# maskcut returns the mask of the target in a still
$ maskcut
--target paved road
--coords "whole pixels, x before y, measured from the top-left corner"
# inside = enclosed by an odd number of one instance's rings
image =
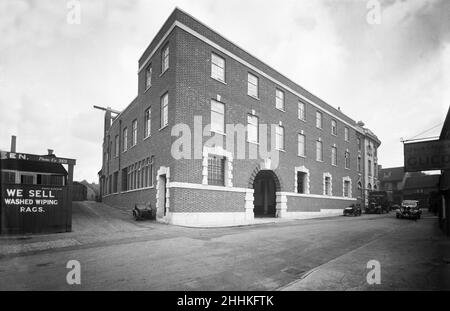
[[[431,214],[416,222],[396,219],[394,215],[364,215],[356,218],[336,217],[323,219],[303,220],[229,228],[200,229],[172,226],[150,222],[133,222],[127,213],[93,203],[80,205],[75,212],[74,225],[75,232],[58,235],[32,237],[32,241],[7,238],[0,240],[0,285],[0,290],[216,290],[302,290],[419,289],[427,290],[450,289],[447,278],[450,265],[449,240],[441,235],[436,228],[436,219]],[[377,259],[381,265],[381,285],[368,285],[366,281],[367,261]],[[66,280],[68,260],[78,260],[81,264],[81,285],[67,285]],[[26,248],[27,243],[52,243],[56,240],[63,244],[55,247],[41,248]],[[22,245],[22,251],[11,251],[17,243]],[[67,239],[73,243],[64,244]]]

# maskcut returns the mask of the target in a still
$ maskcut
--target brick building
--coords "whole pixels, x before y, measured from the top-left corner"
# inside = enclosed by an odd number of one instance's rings
[[[249,223],[256,217],[275,217],[302,218],[341,214],[343,208],[363,198],[367,183],[367,171],[376,172],[377,165],[372,154],[369,162],[366,150],[369,146],[374,154],[380,143],[375,135],[337,109],[326,103],[181,10],[175,9],[138,61],[138,96],[122,111],[116,115],[110,111],[106,111],[103,150],[103,165],[99,173],[102,198],[105,203],[120,207],[131,208],[136,203],[149,203],[156,208],[156,216],[159,221],[184,225],[220,225]],[[229,124],[244,126],[244,139],[230,129]],[[183,151],[184,158],[174,155],[174,151]],[[270,155],[261,155],[261,150],[271,150]],[[179,148],[183,137],[186,144]],[[212,137],[216,139],[214,144],[209,144]]]

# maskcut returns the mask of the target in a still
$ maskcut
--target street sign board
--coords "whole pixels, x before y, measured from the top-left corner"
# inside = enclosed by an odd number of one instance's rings
[[[409,172],[433,170],[441,170],[450,169],[450,140],[432,140],[434,141],[429,141],[410,143],[404,143],[404,164],[405,172]]]

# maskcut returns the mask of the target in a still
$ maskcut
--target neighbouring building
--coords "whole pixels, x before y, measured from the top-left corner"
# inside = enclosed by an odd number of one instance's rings
[[[446,168],[441,170],[441,177],[439,183],[439,196],[436,203],[439,213],[440,228],[448,235],[450,235],[450,169]],[[445,119],[444,124],[439,137],[439,141],[450,143],[450,107]],[[447,167],[449,167],[450,161],[450,153],[447,152],[445,155],[446,159]]]
[[[432,174],[434,175],[412,173],[406,180],[403,190],[403,199],[408,200],[418,200],[420,204],[421,208],[429,209],[430,205],[431,196],[438,192],[440,175]]]
[[[43,155],[29,154],[16,152],[15,144],[16,139],[13,135],[10,152],[0,151],[0,233],[11,234],[68,232],[72,230],[72,211],[73,169],[76,160],[57,157],[53,154],[53,150],[48,150],[48,154]]]
[[[380,190],[387,191],[391,201],[396,204],[400,204],[403,199],[403,190],[406,178],[409,174],[404,172],[404,167],[394,167],[392,168],[381,168],[379,173],[380,185]]]
[[[119,115],[108,109],[105,114],[103,148],[103,161],[99,176],[102,201],[113,206],[131,208],[137,203],[149,203],[156,208],[157,221],[183,225],[232,225],[252,222],[255,217],[305,218],[341,214],[344,207],[364,199],[366,190],[377,188],[377,152],[380,142],[374,134],[338,109],[333,107],[181,10],[175,9],[140,58],[138,64],[138,95]],[[250,157],[254,151],[261,152],[264,148],[275,151],[268,156]],[[237,125],[244,127],[244,138],[240,140]],[[224,141],[211,145],[209,135]],[[184,141],[182,157],[176,156],[180,150],[180,140]],[[236,150],[241,147],[246,156],[242,158]]]

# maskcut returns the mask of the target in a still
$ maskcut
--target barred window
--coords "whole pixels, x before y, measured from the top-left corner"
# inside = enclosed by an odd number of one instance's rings
[[[258,77],[250,73],[248,73],[248,95],[255,97],[258,97]]]
[[[216,54],[212,53],[211,56],[211,77],[220,81],[224,82],[225,80],[225,62],[224,58],[221,57]]]
[[[225,158],[221,156],[214,155],[210,155],[208,158],[208,184],[211,185],[225,186]]]

